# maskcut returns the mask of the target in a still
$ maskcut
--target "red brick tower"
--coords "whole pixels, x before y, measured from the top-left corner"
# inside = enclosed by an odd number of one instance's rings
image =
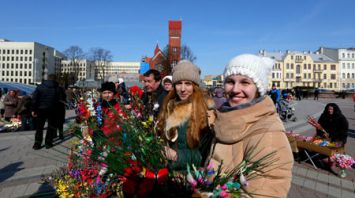
[[[169,20],[169,45],[168,43],[169,49],[169,63],[171,67],[171,69],[180,61],[181,41],[182,21],[180,20]]]

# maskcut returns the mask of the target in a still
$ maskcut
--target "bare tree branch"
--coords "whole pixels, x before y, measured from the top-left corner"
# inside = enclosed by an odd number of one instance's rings
[[[62,53],[71,61],[71,65],[73,66],[73,71],[74,71],[73,75],[70,75],[75,79],[72,79],[75,83],[78,79],[78,75],[80,71],[79,62],[79,61],[84,59],[85,58],[85,54],[82,49],[78,46],[71,46]]]
[[[107,72],[106,68],[107,69],[109,65],[109,64],[112,60],[112,57],[111,52],[112,51],[97,47],[91,49],[89,55],[90,53],[89,58],[90,60],[95,62],[97,66],[96,74],[98,75],[100,79],[104,80]]]

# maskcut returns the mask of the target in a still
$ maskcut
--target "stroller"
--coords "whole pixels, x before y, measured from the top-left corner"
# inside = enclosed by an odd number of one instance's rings
[[[279,115],[281,120],[285,122],[289,121],[290,120],[295,122],[297,119],[295,115],[295,110],[294,105],[289,102],[286,98],[288,97],[286,96],[287,97],[284,96],[281,100],[277,102],[277,111]]]

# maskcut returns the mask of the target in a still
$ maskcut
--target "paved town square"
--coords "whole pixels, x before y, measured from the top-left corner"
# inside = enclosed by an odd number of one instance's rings
[[[43,176],[49,175],[55,170],[62,166],[66,166],[68,144],[74,139],[66,135],[64,142],[58,140],[54,142],[55,146],[50,149],[33,150],[32,147],[34,140],[34,131],[28,131],[24,132],[18,131],[19,132],[0,133],[0,154],[1,158],[0,167],[0,197],[52,197],[54,194],[54,189],[42,180]],[[288,197],[292,198],[305,197],[309,198],[324,197],[342,197],[346,198],[355,197],[355,169],[349,170],[347,178],[340,178],[334,173],[322,167],[314,168],[310,162],[295,162],[293,169],[292,187],[289,193]],[[345,149],[347,154],[355,157],[355,116],[353,103],[351,98],[341,99],[321,99],[318,101],[311,99],[304,99],[300,101],[294,101],[296,110],[297,122],[288,121],[285,125],[287,130],[307,135],[311,135],[316,132],[306,121],[307,115],[319,116],[325,105],[330,102],[337,103],[349,122],[349,131],[348,142]],[[71,110],[67,112],[67,121],[66,126],[73,121],[74,111]]]

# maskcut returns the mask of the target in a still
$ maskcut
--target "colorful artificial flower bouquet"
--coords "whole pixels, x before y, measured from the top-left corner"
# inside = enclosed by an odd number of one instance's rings
[[[352,167],[352,166],[355,162],[355,161],[351,156],[346,154],[341,154],[338,153],[334,154],[331,158],[331,160],[335,162],[337,167],[341,168],[342,169],[348,169]]]
[[[162,139],[156,135],[152,122],[142,120],[143,118],[139,112],[139,105],[133,105],[133,108],[126,111],[123,117],[121,112],[117,112],[114,108],[109,109],[114,113],[109,114],[115,118],[108,117],[102,112],[101,105],[95,99],[89,98],[87,99],[81,98],[78,103],[78,107],[77,111],[78,115],[77,121],[79,121],[81,126],[72,129],[73,133],[79,140],[72,143],[69,154],[68,166],[53,174],[50,181],[56,189],[59,197],[109,197],[111,196],[120,197],[124,194],[129,196],[142,195],[149,193],[153,189],[159,176],[159,183],[164,183],[168,174],[166,167],[166,161],[162,153],[163,143]],[[116,120],[119,130],[109,135],[105,135],[102,125],[105,119]],[[115,119],[117,117],[121,119]]]
[[[222,173],[221,164],[215,171],[211,165],[203,168],[188,165],[186,172],[169,171],[167,167],[167,161],[163,153],[164,141],[156,135],[154,120],[145,118],[142,114],[142,103],[133,103],[130,109],[126,109],[124,119],[117,123],[121,127],[119,131],[107,137],[100,128],[103,119],[111,119],[104,117],[100,105],[95,100],[90,98],[89,100],[81,99],[78,105],[78,112],[82,127],[73,129],[73,134],[77,136],[78,140],[72,142],[70,149],[67,166],[60,169],[53,174],[50,181],[55,188],[58,197],[129,197],[154,195],[161,196],[172,194],[182,197],[192,196],[235,197],[247,192],[243,189],[248,185],[248,181],[256,177],[256,172],[265,171],[264,167],[270,167],[273,162],[271,158],[274,152],[260,158],[256,161],[252,161],[254,147],[245,153],[245,158],[238,166],[226,173]],[[116,143],[110,140],[115,136]],[[140,101],[136,97],[135,102]]]

